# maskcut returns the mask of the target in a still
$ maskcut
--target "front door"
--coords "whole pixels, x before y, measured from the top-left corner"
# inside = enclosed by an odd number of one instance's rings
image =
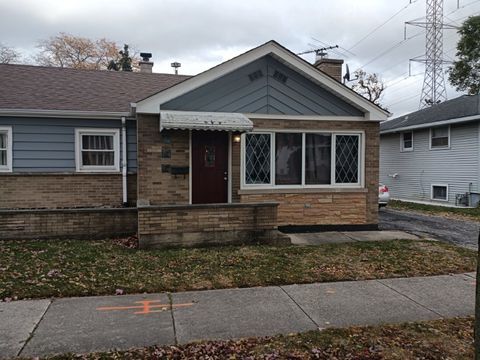
[[[228,133],[220,131],[192,131],[192,204],[224,203],[228,202]]]

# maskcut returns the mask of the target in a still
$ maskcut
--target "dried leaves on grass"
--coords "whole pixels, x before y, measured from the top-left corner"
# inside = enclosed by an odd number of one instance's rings
[[[437,242],[419,241],[397,241],[323,245],[315,247],[234,246],[196,249],[142,250],[132,249],[135,239],[123,241],[121,246],[110,241],[0,241],[0,300],[6,298],[31,298],[119,294],[118,289],[122,289],[122,294],[146,292],[177,291],[222,288],[259,286],[317,282],[447,274],[474,271],[476,255],[473,251]]]
[[[50,358],[50,360],[71,359],[87,360],[114,359],[266,359],[344,359],[348,360],[377,359],[473,359],[473,318],[458,318],[454,319],[429,321],[396,325],[389,325],[366,327],[353,327],[345,329],[332,329],[282,336],[225,341],[214,341],[175,346],[153,347],[123,351],[82,355],[66,355]]]

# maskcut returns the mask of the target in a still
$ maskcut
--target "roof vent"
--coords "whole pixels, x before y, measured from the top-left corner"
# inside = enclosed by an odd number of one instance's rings
[[[254,81],[262,77],[263,77],[263,72],[260,70],[258,70],[254,72],[248,75],[248,76],[250,80],[250,81]]]
[[[288,77],[282,73],[276,70],[275,71],[273,75],[273,78],[280,82],[285,83],[287,82]]]

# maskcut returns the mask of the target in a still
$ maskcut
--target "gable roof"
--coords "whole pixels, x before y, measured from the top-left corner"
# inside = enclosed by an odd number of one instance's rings
[[[272,40],[216,66],[172,87],[168,88],[137,102],[137,112],[142,113],[158,114],[160,109],[160,105],[221,77],[252,62],[265,56],[270,55],[285,65],[300,73],[304,76],[358,108],[366,114],[367,119],[376,120],[382,120],[386,119],[388,112],[356,93],[352,90],[326,74],[322,72],[309,63],[276,42]]]
[[[5,109],[83,111],[102,112],[129,112],[131,103],[183,81],[190,77],[181,75],[150,73],[90,70],[23,65],[1,64],[0,69],[0,110]]]
[[[437,125],[462,122],[480,119],[480,95],[465,95],[449,100],[434,106],[427,108],[380,123],[380,129],[381,133],[387,133],[412,129],[416,129],[429,127]]]

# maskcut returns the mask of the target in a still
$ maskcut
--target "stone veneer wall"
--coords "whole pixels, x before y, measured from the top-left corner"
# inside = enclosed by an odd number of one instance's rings
[[[379,170],[379,123],[366,121],[323,121],[252,119],[255,129],[282,130],[300,130],[333,131],[352,130],[365,132],[365,189],[355,189],[336,188],[328,189],[304,189],[240,190],[240,182],[233,182],[233,199],[238,199],[242,202],[251,202],[274,201],[279,203],[278,214],[278,226],[319,225],[378,225],[378,192]],[[233,160],[233,165],[239,169],[232,168],[232,173],[239,173],[240,161]],[[239,155],[232,151],[235,157]]]
[[[188,204],[189,200],[189,174],[175,176],[167,172],[162,172],[162,165],[189,167],[189,132],[179,130],[170,131],[166,130],[160,133],[158,115],[151,115],[137,114],[138,168],[138,198],[140,202],[145,202],[152,205],[175,204]]]
[[[0,240],[29,239],[95,239],[101,239],[120,236],[131,235],[137,233],[137,208],[100,209],[96,208],[94,209],[58,209],[54,210],[50,209],[38,210],[0,210]]]
[[[67,173],[63,174],[53,173],[33,173],[23,174],[13,173],[11,174],[0,174],[1,193],[0,198],[0,209],[64,208],[97,207],[122,207],[122,174],[93,174]],[[130,205],[136,205],[136,174],[129,174],[127,178],[128,201]]]
[[[261,204],[223,204],[160,206],[138,207],[138,225],[139,243],[141,248],[156,248],[176,246],[192,246],[222,244],[252,243],[252,242],[275,243],[289,241],[277,231],[277,203],[265,203]]]

